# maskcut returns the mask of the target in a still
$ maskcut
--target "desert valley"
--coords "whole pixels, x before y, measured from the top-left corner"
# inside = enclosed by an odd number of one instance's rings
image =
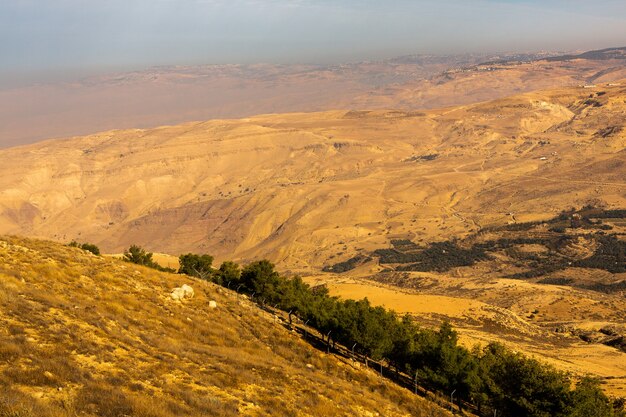
[[[171,66],[0,90],[0,417],[53,416],[397,416],[498,415],[507,416],[584,416],[581,410],[548,412],[545,405],[509,404],[503,387],[484,386],[467,394],[450,384],[397,359],[397,342],[383,354],[339,333],[343,323],[326,324],[300,304],[304,298],[338,312],[367,297],[366,311],[394,318],[390,329],[416,332],[415,345],[453,326],[455,351],[485,359],[492,346],[504,346],[513,358],[530,358],[580,388],[589,377],[599,388],[594,397],[605,416],[624,416],[626,383],[626,47],[581,52],[421,55],[337,65],[273,64]],[[250,266],[277,268],[261,291]],[[133,262],[131,244],[153,254],[151,262]],[[187,270],[185,254],[211,255]],[[228,276],[233,261],[244,269]],[[194,293],[176,296],[189,285]]]

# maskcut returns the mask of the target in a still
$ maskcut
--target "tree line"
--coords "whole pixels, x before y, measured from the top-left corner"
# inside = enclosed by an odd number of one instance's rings
[[[219,268],[213,268],[213,256],[188,253],[180,256],[178,272],[216,283],[246,294],[263,303],[271,304],[297,317],[326,336],[327,343],[340,343],[367,358],[386,362],[397,371],[414,377],[425,388],[447,394],[454,392],[455,403],[461,408],[466,404],[472,405],[479,415],[495,415],[505,417],[626,417],[624,399],[609,399],[603,392],[597,379],[586,377],[576,381],[568,374],[557,370],[551,366],[513,351],[498,343],[491,343],[481,348],[477,346],[470,350],[458,344],[458,334],[447,321],[436,330],[421,327],[409,315],[399,316],[394,312],[378,306],[372,306],[368,300],[344,300],[331,296],[325,286],[310,287],[299,276],[285,277],[279,274],[272,263],[267,260],[256,261],[243,267],[231,261],[223,262]],[[177,272],[170,268],[164,268],[154,261],[151,253],[133,244],[124,254],[124,260],[168,272]],[[86,250],[94,249],[80,244],[71,244]]]
[[[472,404],[479,414],[517,417],[626,417],[623,400],[611,400],[602,392],[598,379],[584,378],[574,383],[571,376],[548,365],[508,349],[501,344],[491,343],[482,348],[476,347],[471,350],[459,345],[457,334],[449,323],[445,322],[436,330],[422,328],[408,315],[400,317],[394,312],[381,307],[372,306],[368,300],[344,300],[330,296],[326,286],[311,287],[299,277],[282,277],[268,260],[254,262],[242,268],[233,262],[224,262],[217,270],[212,267],[213,258],[209,255],[190,254],[180,255],[179,272],[211,281],[249,295],[260,302],[274,305],[282,310],[295,315],[327,337],[327,341],[350,347],[363,356],[376,360],[384,360],[398,371],[416,377],[422,386],[448,394],[455,390],[455,398],[459,408],[464,404]]]

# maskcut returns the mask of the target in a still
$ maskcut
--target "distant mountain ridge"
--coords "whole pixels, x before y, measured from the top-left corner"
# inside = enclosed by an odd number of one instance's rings
[[[35,142],[45,139],[82,135],[110,129],[144,128],[219,118],[238,118],[270,113],[323,111],[331,109],[383,109],[420,110],[462,105],[491,100],[538,89],[582,84],[601,73],[601,82],[626,78],[626,69],[622,60],[609,59],[593,60],[594,52],[582,54],[580,59],[546,61],[564,55],[557,52],[536,53],[468,54],[443,56],[429,55],[412,55],[385,60],[334,65],[285,65],[263,64],[238,65],[168,66],[127,73],[108,75],[70,82],[54,83],[0,90],[0,148]],[[614,56],[607,52],[602,57]]]
[[[622,60],[626,59],[626,47],[616,47],[612,48],[608,48],[597,50],[589,51],[579,54],[558,56],[554,57],[549,57],[545,59],[550,62],[561,61],[567,61],[577,59],[582,59],[602,61],[605,60],[613,60],[615,59]]]

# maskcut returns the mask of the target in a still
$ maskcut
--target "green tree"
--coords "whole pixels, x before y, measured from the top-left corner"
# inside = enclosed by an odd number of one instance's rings
[[[416,373],[412,365],[412,358],[416,349],[416,341],[419,330],[410,315],[406,314],[393,328],[391,335],[392,339],[392,347],[388,355],[388,359],[397,369],[405,372],[412,376]]]
[[[587,377],[582,379],[571,393],[570,400],[570,408],[568,411],[568,417],[611,417],[616,415],[608,399],[600,387],[599,380]]]
[[[225,284],[230,283],[234,284],[240,281],[241,275],[241,271],[240,266],[236,263],[229,261],[224,261],[220,266],[218,270],[214,275],[214,280],[219,284]]]
[[[86,251],[88,251],[94,254],[95,255],[100,256],[100,250],[96,245],[88,243],[82,243],[84,244],[80,245],[80,248]]]
[[[395,315],[381,307],[372,307],[367,299],[363,299],[354,304],[356,310],[354,318],[356,318],[356,324],[355,335],[357,336],[354,341],[359,344],[364,353],[375,360],[379,360],[387,356],[392,348],[392,340],[391,336],[396,319]]]
[[[438,332],[424,331],[418,335],[418,347],[414,356],[416,357],[415,367],[420,370],[422,378],[426,384],[434,388],[449,392],[456,390],[456,398],[468,401],[480,388],[481,382],[478,364],[475,359],[467,349],[457,345],[458,337],[449,322],[443,322]]]
[[[241,282],[249,292],[256,294],[256,296],[265,298],[268,302],[276,302],[280,301],[278,289],[281,283],[280,275],[274,269],[274,264],[267,260],[261,260],[250,264],[245,267],[241,274]]]
[[[207,280],[211,279],[213,272],[212,264],[213,260],[212,256],[206,254],[200,255],[190,253],[186,254],[180,255],[179,260],[179,267],[178,274],[185,274]]]
[[[152,266],[154,262],[152,259],[153,254],[144,250],[144,249],[139,246],[133,244],[124,252],[123,256],[125,261],[133,263],[140,265],[148,266]]]
[[[136,245],[132,245],[123,253],[123,260],[129,262],[159,270],[159,271],[172,273],[176,271],[171,268],[163,267],[157,263],[152,259],[153,254]]]
[[[311,288],[310,293],[311,294],[310,303],[308,306],[304,306],[305,310],[305,320],[310,320],[310,325],[316,328],[325,334],[336,329],[337,325],[336,313],[338,304],[339,304],[336,297],[330,297],[328,288],[324,285],[319,285]]]
[[[566,411],[570,390],[570,381],[566,374],[519,353],[514,353],[506,349],[501,345],[494,343],[486,346],[482,360],[485,366],[487,382],[490,388],[489,396],[493,406],[505,416],[550,417],[567,415]]]

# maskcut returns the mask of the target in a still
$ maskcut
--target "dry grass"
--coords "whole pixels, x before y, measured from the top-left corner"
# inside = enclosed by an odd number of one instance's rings
[[[0,239],[0,417],[19,417],[46,415],[64,417],[79,415],[112,417],[125,416],[166,417],[184,415],[237,416],[394,416],[447,415],[442,410],[400,388],[381,380],[370,371],[361,371],[313,349],[293,334],[274,323],[273,318],[246,301],[219,287],[183,276],[163,273],[110,259],[96,257],[80,250],[51,243],[10,237]],[[197,296],[181,304],[168,299],[171,289],[184,283],[192,284]],[[210,311],[207,306],[210,299],[217,300],[218,308]]]

